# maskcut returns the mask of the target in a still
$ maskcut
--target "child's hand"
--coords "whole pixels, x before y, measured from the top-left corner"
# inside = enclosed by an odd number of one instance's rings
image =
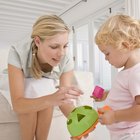
[[[102,97],[103,98],[98,98],[94,96],[89,96],[95,100],[95,101],[100,102],[105,100],[109,92],[110,91],[104,91],[104,93]]]
[[[99,113],[100,111],[99,116],[99,122],[103,125],[108,125],[112,124],[116,122],[115,115],[115,111],[111,110],[112,109],[108,110],[104,110],[103,108],[99,108],[98,111]]]

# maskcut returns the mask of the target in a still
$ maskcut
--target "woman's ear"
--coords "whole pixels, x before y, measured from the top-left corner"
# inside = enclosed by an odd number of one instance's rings
[[[40,39],[37,35],[34,39],[35,44],[38,48],[40,45],[41,40]]]

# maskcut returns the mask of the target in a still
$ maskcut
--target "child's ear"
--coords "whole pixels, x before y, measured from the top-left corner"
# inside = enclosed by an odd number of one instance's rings
[[[37,47],[39,47],[41,41],[39,37],[37,35],[34,39],[34,41]]]
[[[131,50],[130,44],[127,42],[122,42],[122,49],[129,50]]]

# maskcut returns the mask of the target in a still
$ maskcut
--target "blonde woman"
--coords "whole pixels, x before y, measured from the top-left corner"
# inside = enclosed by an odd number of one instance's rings
[[[105,56],[105,58],[109,63],[117,68],[122,68],[122,70],[118,73],[110,91],[106,99],[106,104],[110,106],[113,110],[107,111],[100,109],[98,110],[103,113],[98,120],[102,123],[100,124],[106,125],[110,132],[111,140],[140,140],[140,26],[139,21],[129,16],[125,15],[114,15],[107,20],[100,28],[96,35],[95,40],[97,45],[100,50]]]
[[[78,98],[82,93],[78,88],[71,86],[73,74],[73,60],[67,52],[68,40],[69,29],[62,19],[55,15],[47,15],[39,18],[34,24],[31,36],[31,40],[27,42],[21,42],[16,45],[11,47],[9,54],[8,63],[8,67],[9,83],[11,96],[13,107],[18,116],[20,123],[21,134],[22,140],[47,140],[48,135],[51,123],[53,110],[54,106],[59,106],[64,115],[67,117],[70,112],[74,109],[74,106],[72,100]],[[60,80],[59,89],[55,90],[55,81]],[[46,90],[42,92],[40,86],[44,84],[45,81],[47,83],[43,86]],[[38,92],[35,91],[40,88]],[[39,82],[41,84],[38,86]]]

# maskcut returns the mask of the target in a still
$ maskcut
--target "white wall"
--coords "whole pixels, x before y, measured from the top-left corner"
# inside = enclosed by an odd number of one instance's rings
[[[63,15],[61,16],[65,21],[71,25],[76,22],[80,20],[81,19],[85,18],[91,14],[94,14],[92,13],[99,11],[97,10],[101,9],[109,4],[114,2],[119,0],[87,0],[87,2],[82,2],[77,5],[68,11]]]
[[[9,49],[11,44],[0,42],[0,73],[3,69],[7,68],[7,61]]]

